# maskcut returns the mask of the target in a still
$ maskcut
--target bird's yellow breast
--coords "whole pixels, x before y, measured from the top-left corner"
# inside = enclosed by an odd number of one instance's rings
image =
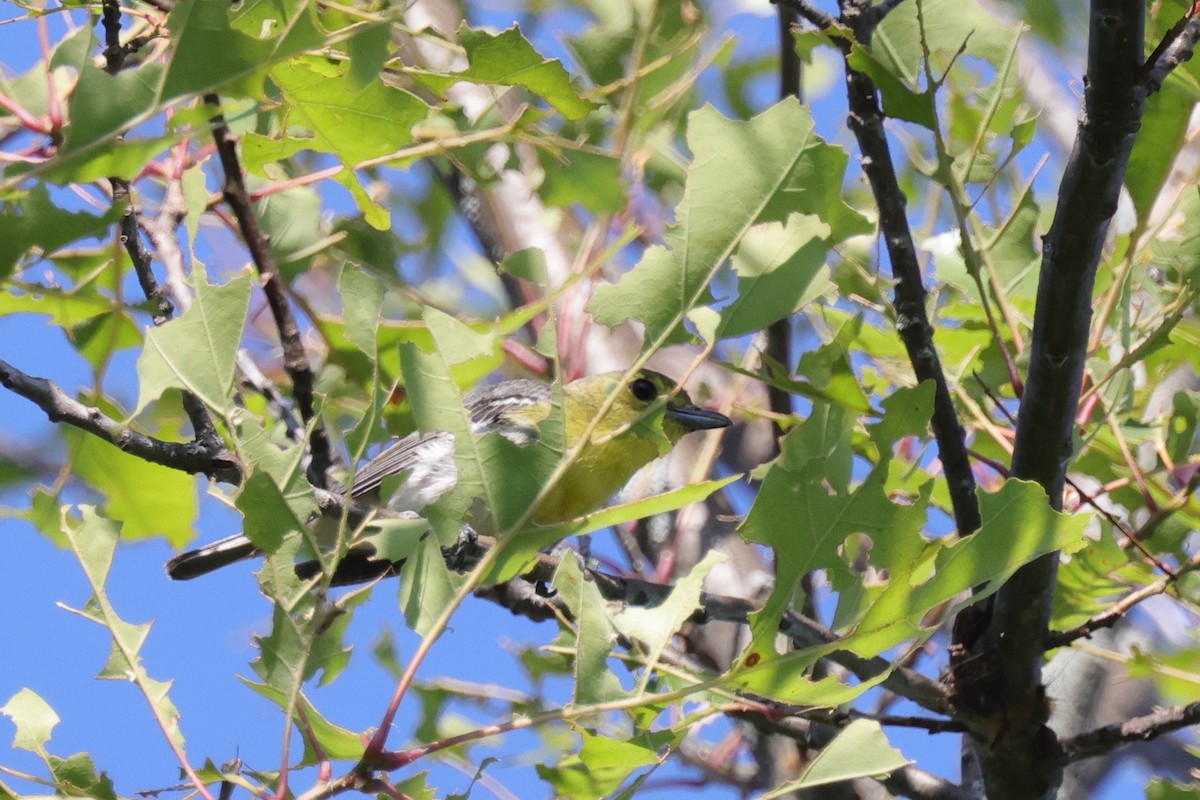
[[[626,433],[619,442],[610,442],[600,446],[590,445],[585,448],[576,462],[568,468],[535,512],[533,521],[542,525],[558,523],[589,513],[599,507],[626,484],[636,472],[659,455],[658,447],[653,441],[632,433]]]

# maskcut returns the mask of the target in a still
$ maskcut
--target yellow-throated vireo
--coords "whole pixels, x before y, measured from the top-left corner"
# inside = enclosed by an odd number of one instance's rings
[[[643,368],[623,387],[621,371],[582,378],[564,386],[563,399],[567,444],[573,448],[611,395],[616,393],[604,416],[595,423],[588,443],[535,510],[532,521],[543,526],[560,523],[592,512],[623,487],[638,470],[660,455],[661,436],[635,423],[649,417],[664,397],[660,432],[673,447],[686,432],[727,427],[732,420],[722,414],[698,407],[668,377]],[[454,435],[447,432],[416,433],[395,441],[361,467],[351,482],[350,500],[371,497],[388,477],[408,473],[405,480],[385,504],[393,512],[419,512],[455,486],[457,476]],[[539,438],[538,424],[548,417],[551,407],[551,385],[535,380],[510,380],[471,392],[463,399],[475,434],[495,432],[522,447]],[[241,533],[182,554],[167,563],[168,574],[175,579],[192,579],[234,562],[258,555],[260,550]],[[347,583],[388,573],[387,564],[378,569],[353,569],[334,577],[334,583]]]

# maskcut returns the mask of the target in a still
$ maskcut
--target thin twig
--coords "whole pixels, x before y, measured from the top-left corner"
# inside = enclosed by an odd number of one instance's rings
[[[780,55],[779,80],[779,95],[782,100],[792,96],[803,102],[802,91],[802,63],[797,52],[792,32],[798,16],[796,10],[786,3],[777,3]],[[767,328],[765,353],[784,374],[776,376],[783,379],[789,377],[793,361],[792,342],[793,330],[790,316],[775,321]],[[793,413],[792,397],[790,392],[780,386],[773,380],[766,384],[770,411],[777,415],[773,420],[777,453],[779,439],[784,433],[781,421]],[[811,596],[806,591],[806,598]]]
[[[121,209],[120,234],[121,243],[129,256],[143,292],[155,307],[154,324],[161,325],[172,317],[174,310],[158,284],[151,267],[151,256],[141,239],[138,228],[138,215],[132,196],[130,182],[123,178],[114,176],[109,178],[112,189],[113,205]],[[114,76],[123,68],[126,52],[120,41],[120,35],[122,14],[118,0],[102,0],[102,23],[105,33],[105,71]]]
[[[1180,65],[1191,58],[1198,39],[1200,39],[1200,15],[1196,15],[1196,5],[1191,5],[1182,19],[1168,32],[1144,65],[1146,95],[1152,94],[1159,90],[1169,74]]]
[[[1065,479],[1067,485],[1075,491],[1083,502],[1090,506],[1126,537],[1141,553],[1143,557],[1149,561],[1160,571],[1169,576],[1173,573],[1173,570],[1153,553],[1135,536],[1136,532],[1130,532],[1123,521],[1111,510],[1102,506],[1098,501],[1099,494],[1105,494],[1107,490],[1094,494],[1085,490],[1073,479],[1068,475]],[[1015,417],[1003,404],[1001,400],[976,371],[973,376],[1000,413],[1011,423],[1015,424]],[[1002,472],[1007,477],[1011,476],[1011,471],[1006,469]],[[983,461],[982,456],[975,456]],[[993,464],[994,468],[1001,466]]]
[[[1174,731],[1200,723],[1200,701],[1181,707],[1162,708],[1150,714],[1095,729],[1063,741],[1063,758],[1065,762],[1072,762],[1092,757],[1108,755],[1118,747],[1137,742],[1147,742]]]
[[[155,308],[153,321],[156,326],[165,324],[174,314],[174,308],[154,275],[151,256],[140,236],[140,215],[132,197],[131,184],[123,178],[112,175],[109,179],[112,189],[113,205],[121,209],[122,214],[119,226],[121,242],[130,258],[143,293]],[[128,48],[120,44],[120,35],[122,12],[118,0],[102,0],[102,20],[105,33],[105,70],[114,76],[123,68]],[[192,392],[183,391],[182,405],[192,425],[195,441],[213,453],[224,452],[224,447],[208,409]],[[187,211],[180,210],[176,225]],[[182,195],[178,201],[182,207]]]
[[[1050,632],[1046,638],[1046,650],[1067,645],[1081,638],[1088,638],[1098,630],[1111,627],[1130,610],[1140,603],[1150,598],[1164,593],[1178,581],[1180,577],[1200,567],[1200,554],[1196,554],[1177,570],[1166,575],[1153,583],[1131,592],[1104,611],[1090,618],[1076,627],[1066,630]]]

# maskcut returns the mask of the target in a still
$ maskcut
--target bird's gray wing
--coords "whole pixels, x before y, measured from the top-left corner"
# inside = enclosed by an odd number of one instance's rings
[[[434,432],[426,434],[414,433],[390,445],[363,466],[354,476],[352,494],[353,498],[361,498],[378,490],[385,478],[407,471],[411,472],[403,485],[386,503],[389,508],[399,511],[420,511],[454,486],[457,476],[454,435],[447,432]],[[526,444],[537,437],[536,425],[525,424],[510,415],[514,410],[551,401],[551,386],[539,381],[518,379],[472,391],[462,400],[475,433],[497,431],[519,444]]]
[[[412,471],[405,485],[417,484],[437,475],[439,465],[444,467],[446,463],[454,471],[454,435],[446,432],[436,432],[428,434],[413,433],[391,444],[361,467],[353,479],[351,497],[358,498],[376,492],[387,478],[408,471]],[[419,508],[402,508],[396,510],[419,510]]]

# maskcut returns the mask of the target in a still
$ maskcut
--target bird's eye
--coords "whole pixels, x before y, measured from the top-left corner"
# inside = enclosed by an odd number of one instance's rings
[[[658,395],[658,388],[653,382],[645,378],[640,378],[633,381],[630,385],[630,390],[637,399],[643,402],[648,403],[654,400]]]

